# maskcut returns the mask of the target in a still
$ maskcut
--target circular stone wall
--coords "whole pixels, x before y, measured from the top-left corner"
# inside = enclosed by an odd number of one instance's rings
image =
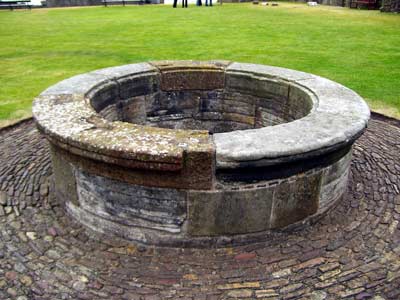
[[[365,129],[369,118],[369,109],[363,100],[354,92],[332,81],[310,74],[275,67],[219,61],[200,62],[190,61],[166,61],[128,65],[100,70],[69,78],[47,89],[34,101],[33,112],[38,127],[49,139],[52,155],[55,195],[73,217],[94,230],[143,243],[170,246],[201,246],[248,242],[261,237],[266,231],[294,226],[315,220],[340,200],[346,192],[352,145]]]

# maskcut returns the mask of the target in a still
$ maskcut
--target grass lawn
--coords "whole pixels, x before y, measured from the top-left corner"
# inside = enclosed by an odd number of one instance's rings
[[[169,6],[134,6],[92,7],[57,9],[40,9],[29,11],[0,11],[0,125],[29,115],[32,99],[47,87],[67,77],[99,68],[149,60],[176,59],[221,59],[275,65],[314,73],[331,79],[352,88],[366,99],[372,108],[400,118],[400,15],[384,14],[379,12],[323,6],[311,7],[302,4],[282,3],[277,7],[256,6],[247,3],[216,5],[212,8],[191,6],[187,9],[173,9]]]

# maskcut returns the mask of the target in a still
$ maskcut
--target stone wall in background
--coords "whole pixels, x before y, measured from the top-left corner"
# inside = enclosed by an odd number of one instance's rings
[[[321,0],[320,3],[321,4],[325,5],[338,6],[349,6],[347,5],[346,5],[348,1],[344,0]]]
[[[356,4],[356,0],[314,0],[319,3],[317,4],[323,5],[336,6],[352,8],[367,8],[366,4]],[[377,0],[377,2],[375,6],[374,5],[375,9],[377,9],[382,6],[381,5],[381,1],[383,0]],[[312,0],[294,0],[294,2],[300,2],[305,3]],[[399,2],[400,0],[388,0],[388,2],[392,1],[393,2]],[[370,9],[372,8],[371,6]]]
[[[341,6],[344,7],[349,7],[350,5],[350,1],[352,0],[295,0],[292,2],[306,3],[310,1],[315,1],[320,5]]]
[[[81,6],[90,6],[103,5],[102,0],[46,0],[46,3],[47,7],[62,7]],[[164,0],[148,0],[150,1],[143,0],[144,2],[149,3],[158,4],[162,4]],[[121,0],[121,2],[122,4],[122,0]]]
[[[381,10],[383,12],[400,12],[400,0],[383,0]]]
[[[101,0],[47,0],[46,3],[47,7],[60,7],[79,6],[87,6],[98,5],[102,5],[102,4]]]

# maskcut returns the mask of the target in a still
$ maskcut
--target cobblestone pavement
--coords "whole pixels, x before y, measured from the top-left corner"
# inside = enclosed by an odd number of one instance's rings
[[[0,132],[0,299],[144,299],[258,299],[400,299],[400,127],[398,123],[374,116],[366,133],[355,145],[349,194],[337,207],[318,223],[295,232],[283,232],[270,235],[267,242],[232,248],[214,249],[172,249],[137,246],[114,240],[90,232],[70,220],[56,203],[49,200],[49,180],[51,169],[46,141],[40,137],[31,120]]]

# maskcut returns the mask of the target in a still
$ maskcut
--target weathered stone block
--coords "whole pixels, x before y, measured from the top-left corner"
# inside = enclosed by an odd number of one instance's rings
[[[59,200],[65,205],[68,201],[75,205],[79,205],[77,194],[75,174],[73,172],[73,168],[70,162],[67,160],[65,158],[57,147],[52,144],[50,148],[51,152],[52,164],[53,165],[54,187],[57,198]]]
[[[224,73],[222,72],[211,70],[186,70],[184,71],[170,71],[161,73],[161,89],[164,91],[189,90],[208,90],[219,89],[223,88],[224,84]]]
[[[119,102],[119,107],[120,111],[121,119],[126,122],[138,124],[145,124],[146,122],[146,101],[145,96],[140,96],[132,98],[125,100],[123,100]]]
[[[193,90],[211,90],[224,88],[225,67],[229,64],[225,61],[196,62],[196,61],[160,61],[151,63],[158,68],[161,74],[161,90],[166,91]]]
[[[92,106],[96,111],[100,111],[107,107],[107,106],[115,104],[119,99],[119,88],[116,82],[112,81],[110,81],[105,84],[97,87],[91,90],[87,97],[90,98],[90,102]]]
[[[103,109],[104,110],[99,111],[99,115],[100,115],[105,119],[110,122],[112,122],[117,121],[121,119],[121,114],[120,109],[119,109],[117,104],[112,104],[114,105],[109,105]]]
[[[260,128],[270,126],[274,126],[280,124],[285,123],[285,120],[282,118],[273,113],[269,110],[261,107],[258,107],[256,111],[255,118],[255,128]]]
[[[236,92],[261,97],[266,97],[270,96],[274,97],[278,96],[279,97],[287,98],[288,94],[289,87],[288,83],[279,81],[274,79],[259,77],[255,75],[251,75],[242,73],[227,72],[225,76],[226,80],[225,89],[229,92]]]
[[[166,98],[167,106],[169,110],[170,110],[173,114],[174,110],[181,111],[193,114],[198,112],[199,108],[199,104],[201,97],[204,97],[204,92],[198,91],[180,91],[178,92],[166,92],[164,97]]]
[[[319,172],[311,175],[301,174],[295,177],[294,181],[288,181],[278,185],[274,193],[274,197],[271,218],[271,228],[281,228],[300,220],[304,219],[304,218],[317,212],[319,204],[319,197],[321,182],[321,172]]]
[[[223,98],[221,101],[222,106],[221,109],[222,112],[239,114],[251,116],[255,116],[255,110],[257,98],[250,96],[245,96],[241,94],[237,93],[224,93]]]
[[[252,125],[250,126],[254,127],[255,121],[255,117],[253,116],[249,116],[236,113],[223,113],[222,115],[224,120],[240,123],[245,124]]]
[[[170,232],[180,232],[183,222],[186,218],[186,192],[173,189],[150,187],[129,184],[125,182],[114,180],[99,176],[92,175],[77,168],[75,171],[78,196],[80,206],[84,209],[103,218],[123,224],[131,226],[138,226]]]
[[[313,106],[313,95],[305,89],[295,85],[291,85],[289,91],[289,96],[287,108],[288,108],[287,115],[293,120],[298,119],[305,116],[312,110]]]
[[[231,113],[245,115],[250,116],[254,116],[255,110],[255,105],[256,99],[250,95],[246,96],[238,93],[229,93],[211,92],[201,98],[200,109],[202,113],[214,112],[223,113]]]
[[[349,171],[350,167],[351,159],[351,150],[338,161],[324,169],[321,184],[320,202],[319,204],[321,208],[328,207],[336,202],[336,200],[343,196],[347,189]]]
[[[182,178],[182,183],[190,189],[201,190],[201,189],[206,190],[213,189],[215,182],[215,151],[211,146],[208,150],[198,151],[192,149],[191,151],[187,151],[184,156],[184,167],[181,174]]]
[[[138,96],[146,95],[152,93],[157,92],[159,88],[159,76],[156,74],[148,74],[144,75],[143,74],[139,75],[133,75],[121,78],[117,80],[119,87],[120,99],[126,99]]]
[[[262,189],[258,189],[238,191],[189,192],[188,197],[188,234],[192,236],[232,234],[262,231],[268,229],[270,225],[270,219],[273,196],[273,190],[266,188]]]

